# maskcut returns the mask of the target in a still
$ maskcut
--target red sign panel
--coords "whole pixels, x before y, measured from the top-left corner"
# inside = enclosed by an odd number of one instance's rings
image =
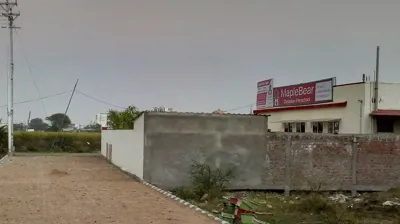
[[[273,79],[267,79],[269,80],[264,80],[257,83],[257,94],[256,103],[257,109],[262,109],[264,108],[273,107]]]
[[[274,88],[274,107],[280,107],[313,104],[331,102],[333,99],[333,85],[334,81],[332,77],[331,79],[327,79],[306,83],[288,86]]]
[[[257,95],[256,104],[257,106],[261,106],[262,104],[262,106],[266,105],[267,101],[267,94],[268,96],[267,92],[263,92],[265,93],[258,93]]]

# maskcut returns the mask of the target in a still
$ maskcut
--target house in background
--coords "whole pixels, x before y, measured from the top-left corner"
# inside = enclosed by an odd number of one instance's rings
[[[362,82],[350,83],[337,85],[333,82],[329,85],[322,86],[318,83],[325,80],[282,87],[274,88],[274,106],[255,110],[253,114],[258,114],[269,115],[269,127],[271,131],[280,132],[302,132],[325,133],[365,134],[382,133],[400,133],[400,91],[400,83],[386,83],[380,82],[378,90],[375,93],[376,82],[370,81],[364,75]]]

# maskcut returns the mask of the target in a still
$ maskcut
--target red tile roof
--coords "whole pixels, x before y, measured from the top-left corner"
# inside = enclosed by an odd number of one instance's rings
[[[286,107],[275,107],[257,110],[254,110],[253,113],[257,115],[258,114],[273,112],[283,111],[294,110],[303,110],[314,109],[325,108],[342,107],[346,107],[347,105],[347,101],[343,102],[338,102],[321,104],[305,105],[294,106]]]
[[[371,112],[370,115],[373,116],[400,116],[400,110],[378,110]]]

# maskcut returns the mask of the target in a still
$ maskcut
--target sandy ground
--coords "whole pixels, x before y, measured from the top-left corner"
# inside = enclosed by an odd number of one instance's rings
[[[68,223],[79,224],[83,223],[148,224],[194,224],[217,223],[206,217],[193,211],[186,207],[166,198],[157,192],[135,181],[108,163],[102,157],[88,157],[36,156],[34,157],[14,157],[0,165],[0,223],[15,224],[27,223],[32,224],[51,224]]]

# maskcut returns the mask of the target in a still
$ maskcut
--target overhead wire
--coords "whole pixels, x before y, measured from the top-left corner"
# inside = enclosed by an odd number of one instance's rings
[[[29,103],[32,102],[41,100],[50,98],[66,94],[71,92],[73,90],[69,90],[67,91],[66,91],[54,94],[49,95],[39,98],[32,99],[23,101],[15,102],[14,105],[19,104]],[[0,105],[0,107],[7,107],[7,104],[3,104],[5,105]]]
[[[97,98],[83,92],[78,89],[76,89],[76,93],[80,95],[84,96],[93,100],[104,104],[110,106],[117,108],[124,109],[128,108],[126,107],[124,107],[113,104]],[[252,106],[254,104],[248,104],[243,106],[242,106],[227,110],[222,110],[225,112],[230,112],[238,110],[245,108],[248,108]]]
[[[26,54],[24,54],[24,58],[28,68],[29,72],[30,75],[38,96],[41,102],[42,107],[46,117],[48,117],[48,114],[42,97],[38,86],[36,80],[34,76],[29,62],[28,61]],[[16,29],[14,29],[15,31],[16,37],[19,38],[18,35],[18,33]]]
[[[252,106],[254,104],[250,104],[246,105],[238,107],[228,110],[224,110],[224,112],[230,112],[239,110],[244,108],[248,108]]]
[[[77,93],[81,95],[96,101],[107,105],[110,106],[117,108],[124,109],[126,109],[126,107],[119,106],[105,101],[89,95],[77,89],[76,92]]]

